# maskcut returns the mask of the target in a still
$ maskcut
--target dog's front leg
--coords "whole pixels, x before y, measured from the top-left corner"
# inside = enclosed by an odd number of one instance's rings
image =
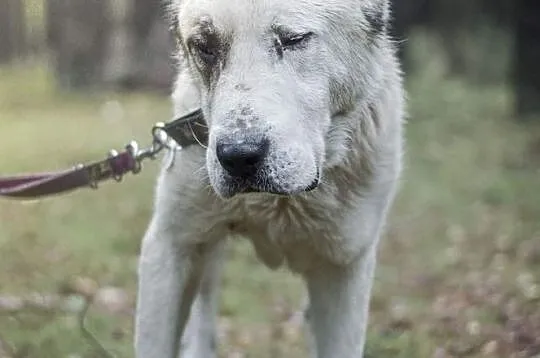
[[[218,240],[217,242],[207,244],[201,247],[204,260],[201,279],[196,297],[193,304],[188,322],[182,339],[181,358],[215,358],[217,354],[217,317],[219,305],[219,291],[221,279],[221,273],[224,259],[225,249],[225,240]]]
[[[196,293],[201,270],[198,258],[197,246],[193,244],[183,244],[190,241],[179,238],[177,231],[164,228],[158,217],[154,217],[143,240],[139,266],[139,283],[137,303],[135,342],[136,358],[176,358],[179,350],[179,343],[187,321],[193,299]]]
[[[320,358],[362,358],[363,354],[371,289],[376,258],[375,249],[377,245],[373,245],[351,263],[344,266],[339,266],[331,264],[323,265],[307,274],[306,278],[310,302],[307,314],[314,345],[313,357]]]

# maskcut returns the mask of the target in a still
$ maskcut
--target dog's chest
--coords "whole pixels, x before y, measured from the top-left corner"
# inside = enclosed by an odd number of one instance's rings
[[[259,258],[269,267],[276,268],[285,263],[294,271],[302,272],[307,270],[322,257],[333,256],[341,244],[339,235],[337,213],[327,210],[307,200],[291,200],[286,198],[251,197],[235,201],[227,209],[228,214],[227,225],[231,234],[245,237],[251,241]]]

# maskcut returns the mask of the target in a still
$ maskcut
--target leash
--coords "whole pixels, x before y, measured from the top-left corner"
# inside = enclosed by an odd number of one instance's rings
[[[195,144],[206,146],[208,138],[208,129],[201,110],[197,109],[167,123],[156,123],[152,129],[152,143],[149,147],[141,149],[136,141],[132,141],[125,146],[125,150],[119,153],[115,150],[111,150],[106,159],[85,164],[79,164],[69,169],[56,172],[50,172],[0,177],[0,197],[5,197],[23,199],[32,199],[66,192],[85,187],[97,189],[100,182],[110,179],[120,182],[126,173],[138,174],[142,168],[142,162],[146,159],[154,159],[164,149],[169,149],[171,157],[169,165],[172,165],[176,151],[184,147]]]

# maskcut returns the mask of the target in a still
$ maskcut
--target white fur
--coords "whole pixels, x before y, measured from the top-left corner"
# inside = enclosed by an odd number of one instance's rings
[[[252,242],[258,257],[269,267],[276,268],[284,264],[304,277],[309,297],[308,322],[313,339],[312,356],[319,358],[359,358],[363,353],[370,295],[378,243],[388,210],[394,197],[401,168],[402,144],[403,92],[400,72],[391,42],[384,33],[370,37],[371,26],[365,14],[380,11],[385,22],[389,16],[387,0],[183,0],[172,5],[175,16],[179,19],[181,43],[194,31],[201,16],[212,19],[213,24],[232,38],[227,60],[216,82],[208,88],[194,64],[193,54],[180,52],[182,68],[173,98],[178,113],[200,105],[209,124],[210,136],[208,149],[193,146],[182,149],[171,168],[163,168],[158,181],[154,214],[143,241],[139,270],[139,287],[136,323],[136,357],[144,358],[211,358],[216,356],[215,318],[218,302],[219,282],[225,239],[229,234],[242,235]],[[215,155],[215,141],[239,130],[238,123],[247,121],[254,131],[269,137],[272,142],[266,179],[292,194],[288,196],[257,193],[235,195]],[[276,22],[301,31],[312,31],[315,35],[305,48],[286,52],[281,60],[276,60],[269,49],[270,26]],[[299,190],[311,182],[318,167],[322,181],[316,190],[309,192]],[[249,107],[256,117],[239,119],[238,109]],[[237,83],[250,90],[236,91]]]

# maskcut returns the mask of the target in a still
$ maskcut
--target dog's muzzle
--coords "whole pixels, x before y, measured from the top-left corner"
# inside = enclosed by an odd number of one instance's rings
[[[268,139],[262,138],[263,139],[251,140],[224,141],[216,143],[216,156],[221,166],[226,173],[228,183],[231,188],[231,196],[238,193],[261,192],[282,195],[291,195],[296,193],[290,192],[279,187],[268,175],[268,170],[266,166],[270,143]],[[312,183],[301,190],[306,192],[316,189],[319,183],[319,176],[318,174]]]

